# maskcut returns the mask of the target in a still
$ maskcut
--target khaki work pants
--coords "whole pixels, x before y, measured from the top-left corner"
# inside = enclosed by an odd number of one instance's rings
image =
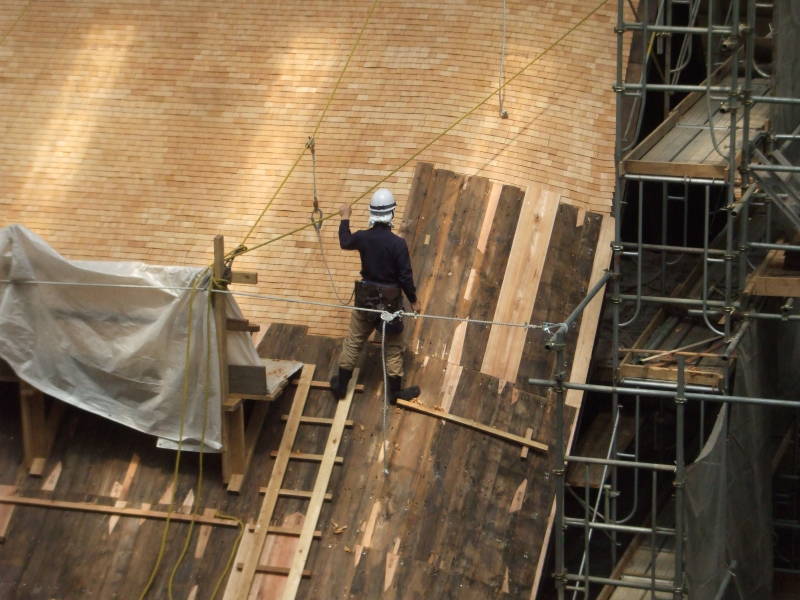
[[[345,338],[339,362],[339,367],[351,370],[355,368],[364,345],[374,328],[376,314],[359,311],[352,311],[348,336]],[[385,348],[386,360],[386,369],[389,376],[403,376],[403,333],[392,333],[387,331]],[[378,327],[378,340],[382,328]]]

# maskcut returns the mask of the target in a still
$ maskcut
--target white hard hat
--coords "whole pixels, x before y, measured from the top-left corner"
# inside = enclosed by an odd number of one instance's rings
[[[370,212],[369,225],[371,227],[378,222],[390,226],[393,218],[396,205],[393,195],[390,190],[384,188],[380,188],[373,193],[369,208]]]
[[[380,188],[372,194],[370,205],[370,212],[375,215],[383,215],[394,211],[396,204],[393,195],[390,190],[384,188]]]

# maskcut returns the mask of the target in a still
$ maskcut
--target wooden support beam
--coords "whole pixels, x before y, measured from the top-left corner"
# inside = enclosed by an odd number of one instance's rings
[[[7,533],[15,508],[13,504],[0,504],[0,543],[6,542],[5,541]],[[10,485],[0,485],[0,496],[4,497],[13,496],[16,492],[16,486]]]
[[[228,458],[229,474],[227,490],[231,493],[239,493],[242,485],[247,466],[247,450],[245,437],[244,406],[240,403],[233,411],[223,411],[223,427],[228,430],[227,445],[223,448],[223,452]]]
[[[215,324],[218,355],[218,367],[220,375],[220,395],[219,399],[222,423],[222,478],[224,483],[228,484],[234,475],[244,476],[245,455],[243,409],[240,404],[229,409],[225,407],[228,398],[229,388],[229,371],[227,357],[226,302],[223,294],[212,294],[213,312]],[[225,273],[225,260],[224,239],[223,235],[215,235],[213,246],[213,277],[215,281],[222,281]],[[239,478],[235,478],[234,487],[240,486]]]
[[[253,333],[260,331],[260,325],[252,324],[246,319],[242,319],[226,318],[226,327],[227,331],[233,331]]]
[[[258,283],[258,272],[238,271],[232,271],[230,275],[231,279],[231,283],[243,284],[247,284],[254,285]]]
[[[546,444],[485,425],[473,420],[461,417],[425,406],[420,403],[397,399],[397,405],[405,408],[467,427],[522,446],[531,448],[538,451],[547,452],[549,448]]]
[[[50,443],[52,438],[48,431],[48,423],[45,410],[45,401],[43,393],[21,380],[19,392],[23,448],[23,457],[24,465],[30,475],[39,476],[43,475]]]
[[[187,522],[226,527],[238,527],[238,522],[234,520],[211,517],[204,514],[188,514],[176,512],[157,511],[146,509],[141,509],[126,507],[109,506],[84,502],[77,502],[63,501],[39,498],[33,498],[15,495],[1,495],[0,504],[8,504],[33,507],[99,513],[106,515],[118,515],[126,517],[144,518]]]
[[[526,459],[528,455],[529,451],[529,446],[523,446],[520,453],[520,459]],[[529,427],[530,428],[526,428],[525,439],[532,440],[533,429]]]

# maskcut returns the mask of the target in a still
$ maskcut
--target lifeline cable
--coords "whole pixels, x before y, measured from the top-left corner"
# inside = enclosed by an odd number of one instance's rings
[[[412,161],[449,133],[514,81],[561,43],[572,33],[587,21],[605,5],[611,0],[601,0],[597,5],[531,60],[511,77],[506,80],[500,88],[494,90],[470,109],[455,120],[447,127],[416,151],[407,159],[359,196],[350,202],[351,206],[357,203],[405,167]],[[250,252],[295,234],[308,228],[310,223],[269,239],[264,242],[248,248],[245,252]],[[335,215],[329,215],[321,220],[326,221]]]
[[[384,312],[378,309],[372,309],[356,307],[348,304],[339,304],[295,298],[239,291],[214,289],[209,291],[204,289],[205,293],[226,294],[282,302],[343,309],[353,311],[370,312],[380,314]],[[489,320],[473,319],[469,317],[459,317],[444,315],[439,315],[402,311],[393,314],[416,318],[452,321],[480,325],[513,327],[529,329],[543,329],[554,324],[547,321],[541,321],[536,323],[524,322],[512,322]],[[0,280],[0,284],[60,285],[67,286],[136,289],[173,290],[191,290],[191,288],[176,286],[152,286],[128,284],[106,284],[33,280],[16,281],[4,279]]]

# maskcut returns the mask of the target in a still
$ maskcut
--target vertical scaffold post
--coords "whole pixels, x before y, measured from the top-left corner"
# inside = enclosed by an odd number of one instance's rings
[[[555,351],[554,379],[556,383],[553,389],[556,397],[556,428],[555,445],[556,463],[553,472],[556,494],[556,507],[555,572],[554,577],[557,589],[558,600],[564,600],[565,596],[566,575],[565,560],[565,532],[566,528],[564,500],[565,492],[565,474],[564,415],[565,393],[564,383],[566,376],[564,356],[565,344],[565,327],[560,327],[550,338],[547,345],[548,349]]]
[[[686,401],[685,378],[685,357],[679,355],[678,360],[677,387],[675,399],[676,413],[676,466],[674,486],[675,490],[675,564],[674,569],[673,596],[674,600],[683,600],[683,577],[684,511],[685,475],[684,436],[684,413]]]

